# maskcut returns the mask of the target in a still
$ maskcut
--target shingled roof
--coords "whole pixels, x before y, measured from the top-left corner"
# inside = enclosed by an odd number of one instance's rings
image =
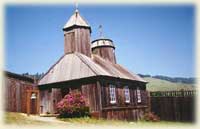
[[[78,10],[76,9],[75,13],[72,15],[65,25],[64,24],[63,30],[70,28],[74,26],[85,27],[91,29],[90,26],[86,20],[82,17],[81,16]]]
[[[92,59],[80,53],[74,52],[76,53],[70,53],[63,56],[56,62],[40,80],[38,85],[43,85],[48,84],[61,82],[79,79],[96,76],[110,76],[110,77],[126,79],[135,81],[146,82],[146,81],[142,79],[142,78],[135,74],[130,73],[130,72],[121,66],[117,64],[112,63],[101,58],[100,56],[96,55],[92,55]]]

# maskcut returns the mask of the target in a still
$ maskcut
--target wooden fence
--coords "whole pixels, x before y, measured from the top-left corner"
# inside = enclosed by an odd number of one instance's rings
[[[195,105],[195,91],[166,91],[164,92],[150,92],[150,110],[160,117],[161,120],[174,121],[188,121],[192,122],[194,121]]]
[[[26,113],[27,111],[27,90],[30,90],[37,89],[35,85],[31,79],[23,76],[7,72],[5,77],[4,84],[4,92],[5,100],[4,107],[6,111],[13,112],[21,112]]]

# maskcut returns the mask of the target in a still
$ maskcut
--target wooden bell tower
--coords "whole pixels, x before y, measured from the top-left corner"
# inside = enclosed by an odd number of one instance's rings
[[[89,57],[91,57],[90,39],[91,29],[91,28],[87,22],[81,17],[79,12],[77,8],[76,8],[75,12],[70,18],[63,28],[64,34],[64,52],[65,54],[73,52],[78,52],[83,54]]]

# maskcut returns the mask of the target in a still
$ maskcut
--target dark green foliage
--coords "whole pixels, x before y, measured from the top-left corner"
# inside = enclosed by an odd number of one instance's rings
[[[38,74],[40,73],[33,74],[29,74],[28,72],[26,73],[21,74],[24,76],[33,78],[37,80],[41,79],[42,76],[43,78],[44,73]]]

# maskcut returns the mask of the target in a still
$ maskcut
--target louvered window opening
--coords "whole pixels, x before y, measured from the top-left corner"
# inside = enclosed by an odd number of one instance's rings
[[[109,88],[110,86],[109,90],[110,88],[110,103],[112,104],[116,103],[116,91],[115,87],[116,89],[115,85],[110,85]]]
[[[125,101],[126,103],[130,103],[130,96],[129,87],[127,86],[125,86],[124,89]]]
[[[137,103],[141,103],[141,92],[139,88],[138,87],[136,91],[137,95]]]

